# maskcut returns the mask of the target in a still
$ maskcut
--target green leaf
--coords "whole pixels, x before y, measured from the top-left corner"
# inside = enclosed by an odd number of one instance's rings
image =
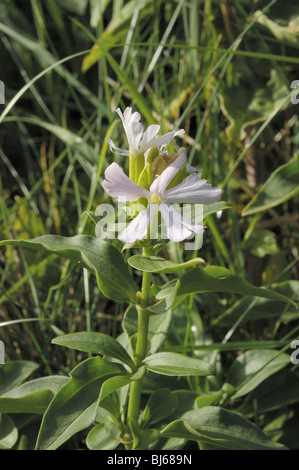
[[[299,155],[296,155],[292,160],[276,169],[262,187],[245,208],[242,213],[243,216],[251,215],[261,211],[264,211],[276,206],[289,199],[299,194],[299,188],[298,184],[299,178]]]
[[[198,409],[203,408],[207,406],[213,405],[218,403],[221,398],[222,398],[223,394],[222,390],[218,390],[220,391],[215,391],[207,393],[202,394],[196,398],[195,402],[196,406]]]
[[[135,368],[135,363],[121,344],[112,337],[103,333],[91,332],[80,332],[58,336],[52,340],[52,343],[88,353],[97,354],[102,354],[113,358],[125,363],[131,368]]]
[[[0,450],[8,450],[12,448],[15,444],[17,442],[18,436],[18,430],[10,416],[0,414]]]
[[[99,423],[91,429],[87,436],[86,440],[86,444],[89,450],[113,450],[118,446],[120,442],[118,438],[116,437],[119,431],[116,425],[113,426],[113,430],[109,429],[105,424]]]
[[[133,381],[138,380],[142,378],[146,371],[145,367],[140,367],[135,374],[129,375],[129,374],[112,377],[108,379],[104,382],[100,393],[99,402],[102,402],[108,395],[117,390],[129,384]]]
[[[150,311],[156,314],[160,313],[164,313],[172,308],[174,301],[176,296],[178,283],[177,278],[168,282],[161,287],[156,295],[156,303],[153,304],[147,307]]]
[[[242,320],[242,324],[251,321],[256,321],[268,318],[279,317],[282,315],[282,320],[286,322],[290,319],[291,320],[297,318],[299,314],[298,309],[291,305],[287,305],[287,311],[284,313],[283,305],[279,302],[270,299],[258,298],[257,297],[253,305],[254,297],[250,296],[239,300],[236,302],[220,316],[212,322],[213,325],[221,327],[228,327],[235,323],[249,307],[249,311]],[[270,289],[298,302],[299,300],[299,281],[292,280],[270,285]]]
[[[213,214],[217,212],[222,211],[226,209],[230,209],[233,207],[225,201],[219,201],[219,202],[212,204],[203,205],[203,219],[209,215]]]
[[[299,378],[295,371],[284,368],[267,379],[251,392],[241,403],[237,410],[240,413],[244,416],[249,418],[255,415],[257,408],[260,415],[275,410],[280,410],[285,407],[286,408],[299,401]]]
[[[158,430],[156,429],[141,429],[139,425],[135,420],[131,419],[129,423],[133,438],[133,442],[132,449],[137,450],[144,450],[149,448],[149,446],[159,439],[160,434]]]
[[[269,289],[253,286],[240,276],[231,274],[227,269],[215,266],[211,266],[204,269],[195,268],[184,274],[179,281],[178,292],[178,296],[204,292],[224,292],[245,295],[250,295],[269,299],[293,304],[297,308],[296,302],[283,295]]]
[[[124,374],[125,370],[118,364],[106,361],[100,357],[93,357],[84,361],[74,368],[70,374],[71,378],[67,384],[62,387],[54,397],[44,415],[37,441],[36,450],[55,450],[76,433],[90,426],[95,419],[101,387],[107,376],[111,375]]]
[[[23,384],[0,397],[0,413],[33,413],[40,414],[44,413],[52,398],[64,384],[70,380],[66,377],[60,376],[52,376],[48,377],[44,377],[32,380]]]
[[[280,252],[277,243],[275,234],[271,230],[260,229],[256,228],[251,234],[247,241],[243,245],[244,250],[248,250],[252,254],[256,256],[261,258],[267,255],[274,255]]]
[[[161,431],[161,436],[183,438],[190,440],[199,441],[199,443],[215,445],[220,448],[227,450],[288,450],[284,445],[271,441],[258,427],[246,419],[235,413],[219,407],[207,406],[207,407],[190,411],[184,414],[181,419],[172,422]]]
[[[11,361],[4,364],[0,365],[0,396],[4,395],[11,390],[17,387],[30,376],[32,372],[36,370],[40,366],[32,361],[23,361]]]
[[[183,263],[176,263],[167,259],[161,258],[163,257],[153,256],[134,255],[127,259],[129,265],[138,270],[147,272],[156,273],[175,273],[179,270],[188,268],[200,263],[206,263],[203,259],[199,258],[195,258]]]
[[[192,358],[176,353],[164,352],[160,352],[147,357],[143,362],[150,371],[160,374],[174,376],[190,376],[194,375],[203,376],[214,375],[214,371],[213,367],[209,364],[207,362]]]
[[[35,250],[38,249],[48,252],[54,253],[62,257],[79,262],[86,268],[92,271],[96,276],[99,287],[105,296],[113,300],[122,301],[134,301],[136,293],[139,289],[138,286],[130,275],[122,256],[118,250],[111,244],[97,238],[86,235],[79,235],[72,237],[65,237],[53,235],[46,235],[30,240],[5,240],[0,242],[0,246],[7,245],[18,246]]]
[[[281,353],[274,350],[251,350],[244,353],[236,358],[228,371],[227,381],[236,389],[236,391],[231,398],[235,399],[249,393],[257,387],[261,383],[276,372],[290,364],[290,356],[285,353]]]
[[[168,389],[163,388],[151,394],[149,399],[140,417],[140,425],[143,427],[147,427],[151,426],[156,423],[163,420],[173,413],[177,405],[177,397]]]

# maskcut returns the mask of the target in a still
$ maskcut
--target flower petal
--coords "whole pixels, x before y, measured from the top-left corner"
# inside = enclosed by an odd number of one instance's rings
[[[171,203],[180,203],[203,204],[209,204],[214,203],[220,200],[222,192],[221,189],[216,187],[214,188],[204,180],[200,179],[196,174],[190,174],[182,183],[164,192],[164,201]]]
[[[164,171],[154,180],[150,187],[150,193],[158,193],[162,195],[172,180],[184,164],[186,160],[186,155],[183,151]]]
[[[160,129],[160,125],[150,125],[144,132],[139,144],[140,146],[140,153],[144,153],[146,150],[156,145],[155,143],[156,137]]]
[[[183,240],[189,237],[193,232],[198,233],[202,233],[204,229],[201,225],[194,224],[193,222],[188,219],[184,217],[172,207],[170,205],[162,203],[159,207],[162,217],[166,226],[167,236],[170,240],[174,242],[178,242]]]
[[[121,108],[117,108],[116,112],[122,120],[123,125],[127,138],[131,153],[137,157],[138,153],[139,142],[142,135],[143,129],[143,125],[139,122],[141,118],[140,113],[136,112],[132,113],[132,108],[127,107],[123,114],[120,109]]]
[[[121,155],[129,156],[129,152],[128,150],[124,150],[117,147],[115,145],[111,139],[107,138],[106,139],[106,140],[108,143],[111,151],[114,153]]]
[[[146,209],[148,210],[144,210],[138,214],[128,226],[119,234],[118,239],[126,243],[132,243],[143,238],[147,235],[147,231],[150,223],[150,208]]]
[[[108,192],[112,197],[118,197],[123,196],[129,201],[134,201],[141,197],[148,199],[150,198],[150,193],[144,188],[136,184],[126,175],[118,164],[114,162],[110,165],[108,167],[105,172],[105,179],[102,184],[102,185]]]
[[[168,143],[175,137],[178,135],[184,134],[185,133],[184,129],[180,129],[179,131],[172,131],[164,135],[156,137],[155,142],[155,146],[159,148],[161,148],[165,146]],[[152,146],[154,146],[153,144]]]

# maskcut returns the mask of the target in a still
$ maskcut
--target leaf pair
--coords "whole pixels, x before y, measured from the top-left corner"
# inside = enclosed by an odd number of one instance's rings
[[[115,339],[105,334],[89,332],[81,332],[59,336],[51,342],[74,349],[91,353],[106,355],[128,365],[134,373],[136,370],[136,365],[122,345]],[[141,362],[148,370],[160,374],[174,376],[181,376],[200,375],[205,376],[214,374],[213,367],[206,362],[176,353],[166,352],[158,352],[148,356]]]
[[[11,245],[34,249],[38,248],[45,251],[54,253],[65,258],[79,262],[85,267],[95,273],[100,290],[110,299],[118,301],[136,302],[136,295],[139,288],[130,274],[121,254],[114,246],[109,243],[91,236],[81,235],[70,237],[66,237],[51,235],[47,235],[31,240],[1,240],[0,245]],[[240,276],[232,274],[224,268],[213,266],[203,269],[195,268],[184,274],[180,280],[177,293],[179,296],[202,292],[224,292],[255,296],[293,304],[297,307],[293,300],[271,290],[253,286]],[[180,264],[172,262],[160,257],[145,257],[136,255],[129,258],[128,263],[136,269],[154,273],[172,273],[204,262],[200,257]]]

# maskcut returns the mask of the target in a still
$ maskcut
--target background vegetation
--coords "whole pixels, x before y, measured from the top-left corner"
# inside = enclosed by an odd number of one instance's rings
[[[292,99],[291,83],[299,78],[299,14],[296,0],[276,1],[136,0],[2,0],[0,5],[1,79],[5,85],[5,105],[0,108],[0,239],[27,239],[50,233],[71,236],[79,233],[94,234],[94,223],[86,214],[108,199],[100,184],[106,166],[114,160],[127,166],[126,158],[112,155],[104,138],[111,136],[118,145],[123,141],[122,128],[114,109],[130,106],[141,113],[144,125],[159,122],[163,132],[184,127],[186,135],[177,138],[174,149],[186,146],[189,163],[202,169],[202,176],[214,185],[222,187],[226,208],[207,217],[203,248],[198,253],[207,263],[225,267],[257,286],[266,286],[299,301],[298,247],[299,107]],[[211,383],[192,378],[181,386],[198,394],[215,393],[225,382],[239,388],[239,393],[229,405],[257,423],[271,437],[294,449],[299,449],[298,403],[299,381],[297,366],[290,362],[290,341],[297,338],[298,314],[294,307],[264,299],[212,293],[193,296],[175,310],[168,348],[180,352],[187,352],[217,363],[218,375]],[[120,323],[126,306],[109,301],[99,291],[94,277],[54,255],[47,256],[22,249],[0,247],[0,338],[5,344],[6,361],[33,361],[39,365],[31,377],[68,373],[85,355],[51,345],[51,339],[61,333],[89,330],[107,333],[115,337],[120,333]],[[17,446],[22,446],[21,437],[26,436],[29,449],[36,436],[36,416],[28,425],[28,415],[19,415],[16,424],[20,430]],[[169,244],[169,253],[173,260],[187,260],[196,255]],[[76,438],[70,445],[84,447],[84,439]],[[156,384],[149,381],[147,391],[155,390]],[[241,366],[243,360],[250,365],[249,370]],[[243,388],[249,376],[251,386]]]

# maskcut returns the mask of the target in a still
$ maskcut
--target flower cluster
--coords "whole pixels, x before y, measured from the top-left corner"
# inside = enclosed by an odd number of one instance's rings
[[[159,211],[166,227],[167,237],[170,241],[178,242],[190,237],[194,233],[199,234],[203,232],[203,226],[193,222],[176,211],[171,204],[209,204],[217,202],[221,197],[221,190],[213,187],[204,180],[199,177],[197,172],[193,172],[178,184],[174,186],[171,184],[174,179],[186,165],[186,151],[182,148],[177,156],[160,174],[156,175],[148,189],[135,183],[125,174],[120,166],[115,162],[108,166],[105,172],[105,179],[102,184],[112,198],[123,197],[129,202],[136,201],[141,198],[147,202],[147,207],[139,213],[119,235],[118,238],[125,243],[131,243],[143,239],[147,236],[153,214]],[[143,155],[154,147],[159,149],[172,140],[175,136],[184,132],[183,130],[168,133],[163,136],[157,136],[160,126],[152,125],[144,132],[139,113],[132,113],[132,108],[127,108],[123,115],[118,108],[117,112],[122,120],[129,144],[129,151],[119,149],[109,140],[110,147],[121,154],[136,157]]]

